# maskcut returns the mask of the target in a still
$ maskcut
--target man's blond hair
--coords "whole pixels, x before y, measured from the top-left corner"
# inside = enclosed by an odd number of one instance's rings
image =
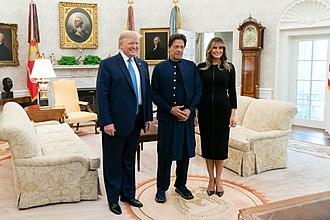
[[[119,42],[118,42],[120,46],[120,42],[121,44],[125,39],[130,38],[135,38],[135,37],[139,39],[142,36],[137,32],[129,30],[126,30],[122,32],[119,37]]]

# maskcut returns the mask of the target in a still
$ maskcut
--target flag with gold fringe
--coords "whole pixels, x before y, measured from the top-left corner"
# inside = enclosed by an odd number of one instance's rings
[[[330,91],[330,76],[328,78],[328,91]],[[329,63],[328,69],[329,75],[330,75],[330,65]]]
[[[128,9],[128,13],[126,25],[126,30],[130,30],[135,31],[134,22],[134,14],[132,4],[135,2],[131,1],[128,1],[129,6]]]
[[[37,12],[37,8],[35,3],[31,0],[29,7],[28,29],[28,33],[29,53],[28,60],[27,81],[27,88],[30,94],[33,103],[37,99],[38,95],[38,83],[34,80],[30,78],[34,64],[35,59],[36,59],[40,58],[40,54],[38,46],[39,41],[40,43],[39,29]]]
[[[175,3],[175,6],[172,8],[170,18],[170,35],[171,35],[178,32],[178,28],[179,30],[181,27],[181,19],[180,10],[178,6],[177,5],[177,0]]]

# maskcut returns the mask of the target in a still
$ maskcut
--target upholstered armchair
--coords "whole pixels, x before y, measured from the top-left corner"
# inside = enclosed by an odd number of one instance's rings
[[[224,166],[234,171],[243,176],[248,176],[252,174],[257,174],[269,170],[287,167],[287,148],[289,136],[291,132],[292,120],[297,111],[296,107],[292,104],[284,101],[263,99],[257,99],[242,96],[238,97],[237,122],[237,126],[231,130],[229,144],[229,154]]]
[[[98,134],[97,126],[98,128],[98,117],[96,113],[92,112],[87,102],[79,101],[75,80],[59,80],[57,81],[52,81],[52,86],[54,102],[55,107],[60,106],[65,108],[65,115],[64,122],[70,124],[77,123],[77,131],[79,127],[79,123],[84,122],[95,121],[95,133]],[[88,111],[81,111],[80,105],[84,105]]]
[[[296,107],[292,104],[287,102],[275,100],[258,99],[242,96],[238,96],[238,105],[236,115],[237,126],[230,130],[228,157],[224,164],[225,167],[245,177],[253,174],[257,174],[269,170],[287,167],[287,149],[288,141],[291,130],[292,120],[297,111]],[[199,132],[198,127],[195,129],[196,133],[196,153],[200,155],[201,153]]]

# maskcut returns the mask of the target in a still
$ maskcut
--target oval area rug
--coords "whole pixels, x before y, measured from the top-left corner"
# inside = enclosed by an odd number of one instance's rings
[[[187,219],[213,219],[222,220],[237,219],[239,209],[263,204],[268,202],[263,195],[246,186],[225,180],[223,180],[224,189],[225,193],[221,198],[216,195],[208,196],[206,192],[208,183],[208,177],[200,176],[190,176],[188,178],[187,186],[192,192],[195,198],[191,200],[184,200],[180,195],[175,192],[174,186],[175,177],[171,177],[171,184],[169,189],[166,193],[167,200],[164,204],[156,203],[154,199],[156,191],[156,179],[151,179],[138,185],[136,192],[136,197],[145,205],[141,208],[132,207],[126,204],[125,207],[130,215],[135,219],[154,219],[158,220]]]

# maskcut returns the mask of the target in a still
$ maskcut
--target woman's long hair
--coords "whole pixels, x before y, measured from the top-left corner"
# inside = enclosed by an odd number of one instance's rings
[[[200,69],[203,70],[207,70],[212,64],[212,57],[211,52],[213,47],[218,43],[222,46],[223,46],[223,53],[221,57],[220,56],[220,61],[218,64],[218,69],[221,70],[226,70],[230,71],[231,70],[231,66],[227,61],[226,48],[223,40],[219,37],[216,37],[212,38],[207,47],[206,52],[206,66]]]

